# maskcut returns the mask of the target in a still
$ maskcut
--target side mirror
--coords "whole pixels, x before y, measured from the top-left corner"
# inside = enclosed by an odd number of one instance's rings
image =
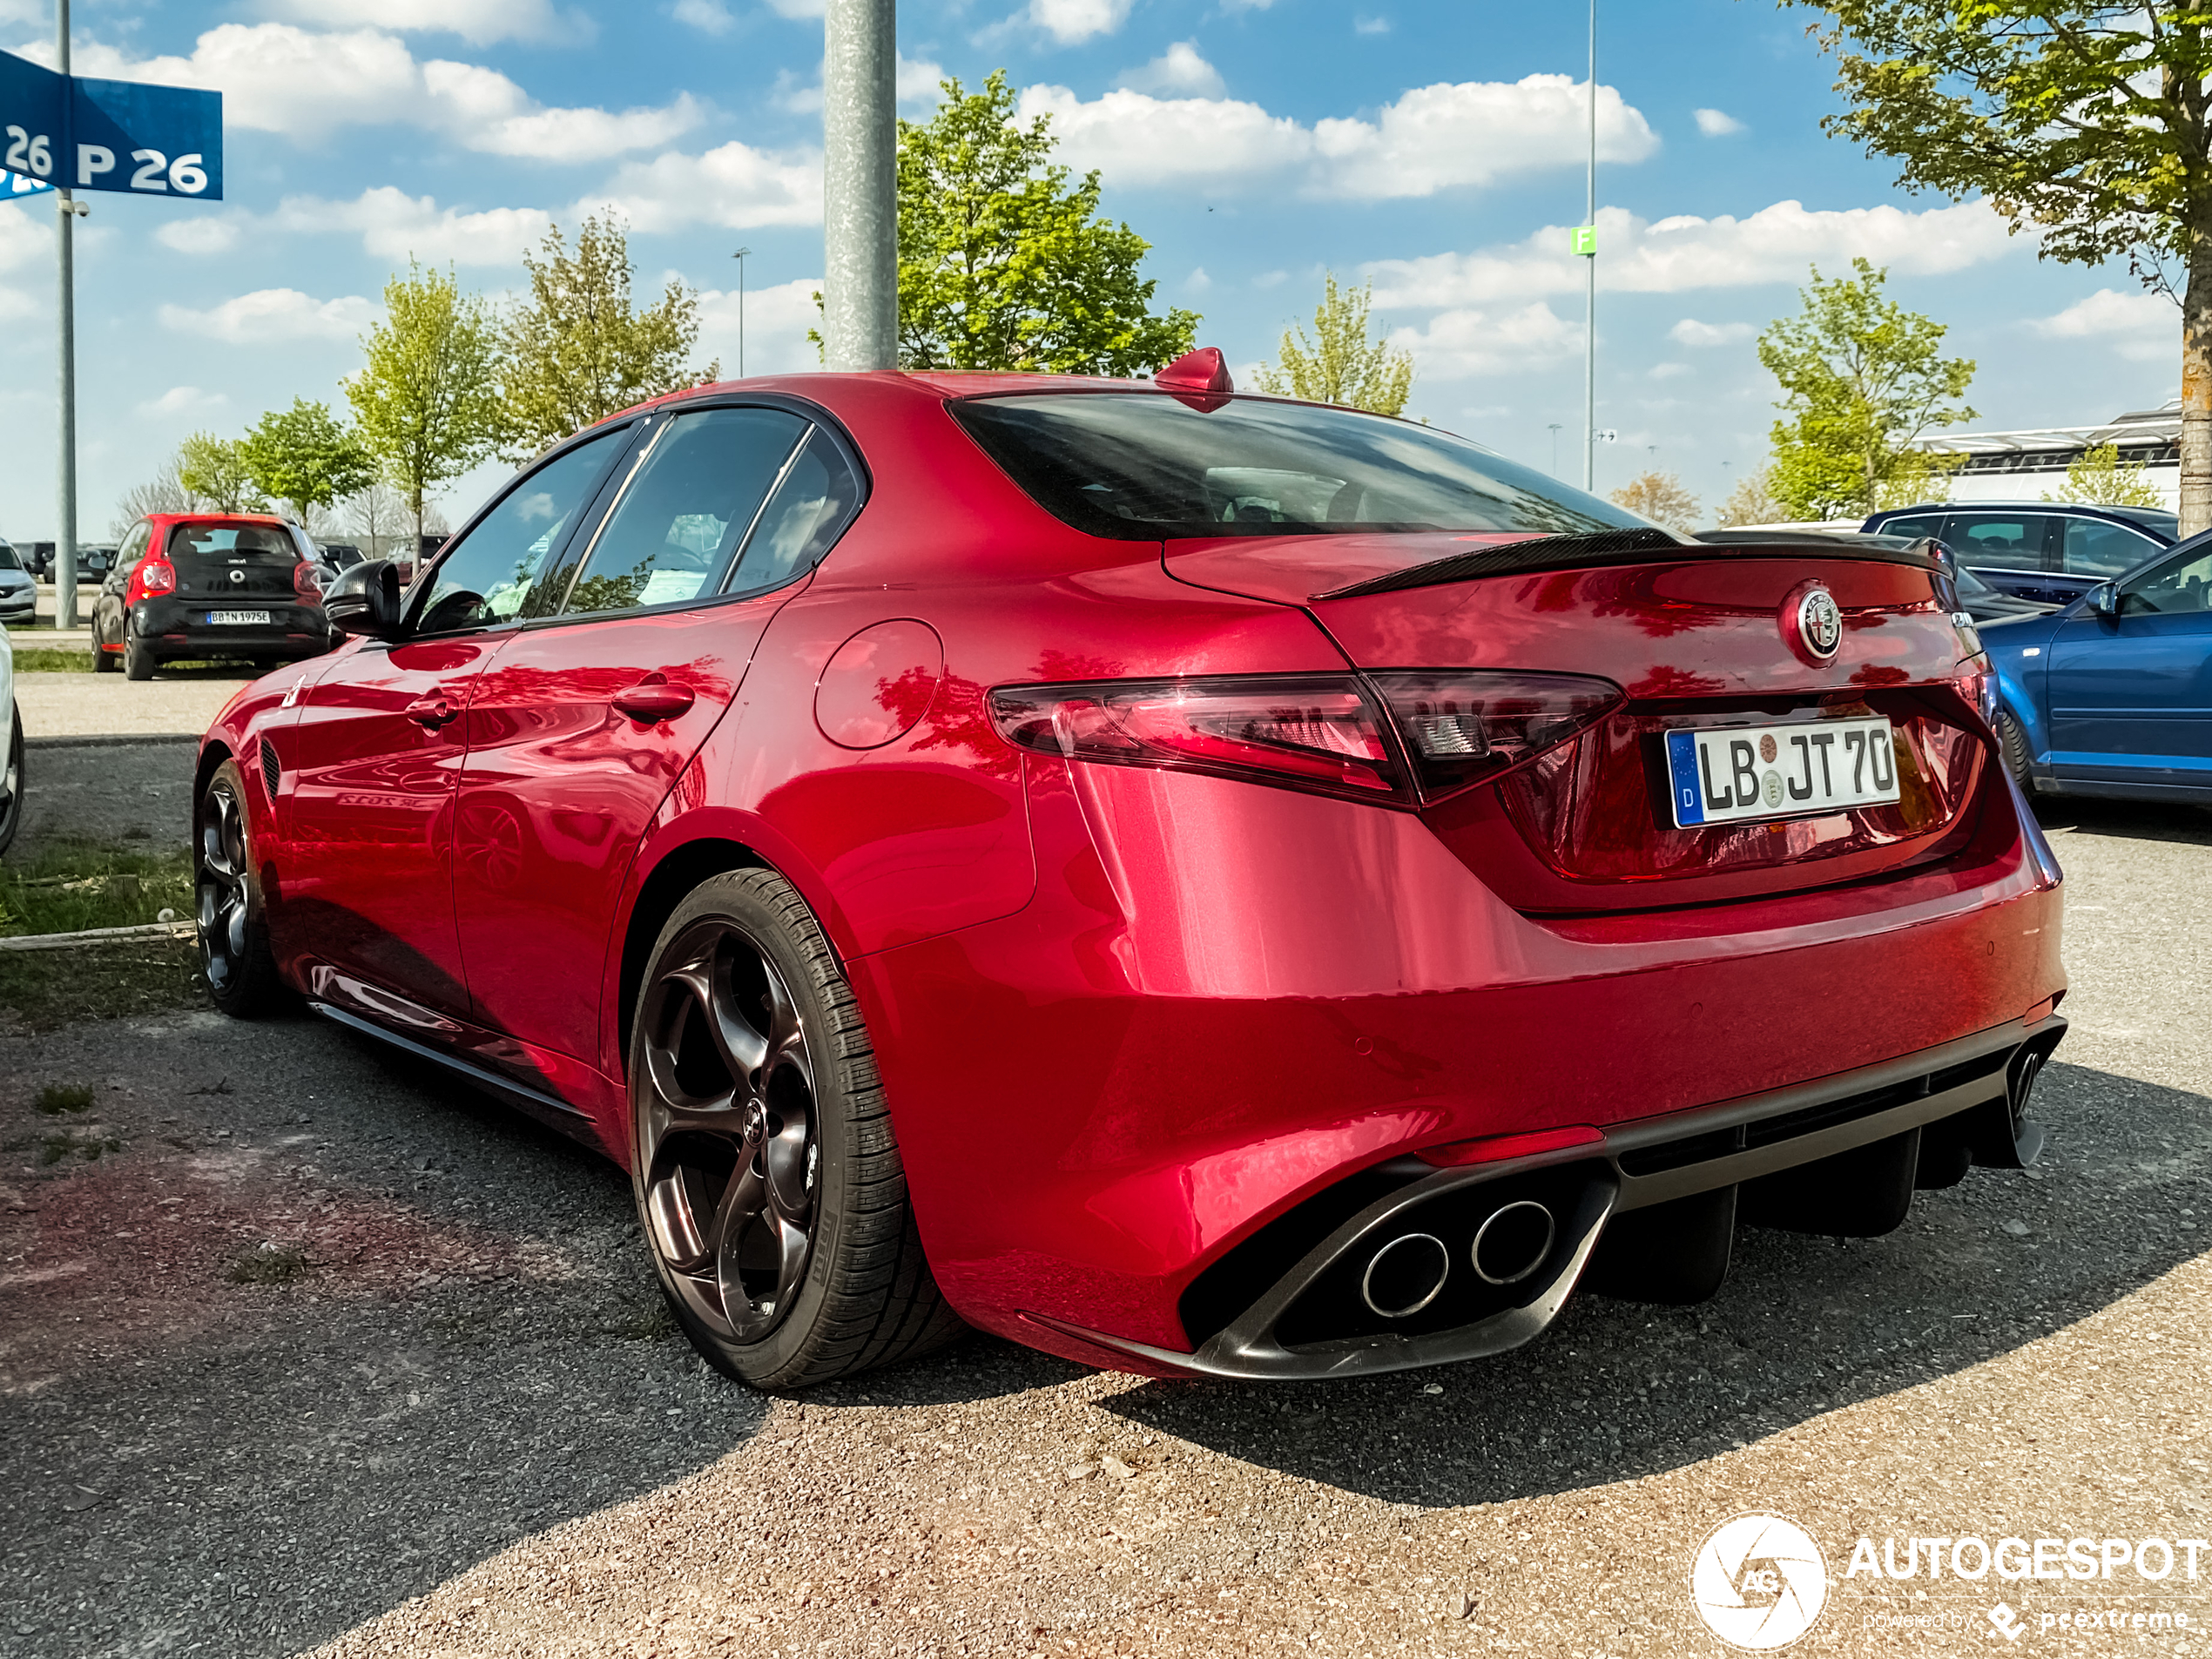
[[[381,639],[391,639],[400,631],[401,610],[400,584],[395,569],[389,560],[374,560],[356,564],[341,574],[324,593],[323,608],[333,627],[343,633]]]
[[[2109,618],[2116,617],[2119,612],[2120,597],[2116,583],[2108,582],[2099,584],[2088,591],[2089,607],[2101,617]]]

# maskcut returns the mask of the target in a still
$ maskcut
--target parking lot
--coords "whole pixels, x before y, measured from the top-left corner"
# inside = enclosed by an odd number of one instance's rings
[[[1503,1359],[1359,1382],[1274,1389],[1096,1373],[979,1336],[921,1362],[797,1398],[761,1398],[709,1373],[661,1312],[619,1171],[426,1070],[304,1016],[240,1028],[201,1009],[104,1020],[90,967],[84,1017],[44,1033],[10,1029],[0,1084],[0,1379],[10,1426],[0,1454],[0,1651],[27,1656],[201,1654],[1662,1654],[1724,1651],[1695,1618],[1686,1580],[1697,1546],[1727,1516],[1756,1508],[1795,1519],[1826,1552],[1829,1602],[1804,1652],[1987,1651],[1993,1602],[2025,1618],[2095,1607],[2186,1612],[2159,1652],[2205,1651],[2212,1557],[2195,1580],[1897,1581],[1844,1568],[1857,1537],[2212,1537],[2212,1438],[2204,1421],[2212,1332],[2212,813],[2117,805],[2047,813],[2067,873],[2071,1033],[2040,1097],[2051,1145],[2040,1169],[1921,1195],[1898,1233],[1852,1242],[1745,1230],[1721,1297],[1684,1310],[1580,1298],[1541,1340]],[[189,745],[33,750],[49,781],[179,836]],[[1958,1615],[1952,1627],[1900,1630],[1869,1622],[1878,1614]],[[2019,1646],[2090,1649],[2119,1638],[2053,1631]],[[1864,985],[1837,1018],[1880,1019],[1883,987]],[[42,1094],[87,1087],[89,1106],[42,1110]]]

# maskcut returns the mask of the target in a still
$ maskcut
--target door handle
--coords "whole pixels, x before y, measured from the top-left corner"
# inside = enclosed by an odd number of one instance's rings
[[[438,731],[455,718],[460,711],[446,696],[427,696],[415,699],[408,705],[405,711],[408,717],[428,731]]]
[[[642,724],[652,725],[675,718],[688,711],[695,700],[695,693],[688,686],[652,680],[640,683],[616,694],[610,700],[614,708]]]

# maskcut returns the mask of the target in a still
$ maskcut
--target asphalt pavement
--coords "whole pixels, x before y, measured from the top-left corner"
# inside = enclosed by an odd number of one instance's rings
[[[1501,1359],[1366,1381],[1266,1388],[1098,1373],[977,1336],[925,1361],[798,1397],[765,1399],[724,1381],[695,1359],[661,1312],[620,1172],[521,1117],[306,1015],[238,1026],[206,1013],[0,1035],[0,1653],[32,1656],[165,1654],[772,1655],[1722,1654],[1691,1607],[1690,1562],[1711,1530],[1746,1509],[1794,1519],[1825,1553],[1826,1604],[1797,1653],[2090,1650],[2116,1638],[2042,1633],[2040,1618],[2100,1608],[2187,1614],[2155,1649],[2202,1654],[2212,1622],[2212,1553],[2195,1579],[1904,1580],[1846,1570],[1858,1536],[2212,1538],[2212,813],[2101,805],[2047,813],[2067,875],[2071,1032],[2040,1096],[2051,1144],[2042,1168],[1921,1195],[1897,1234],[1851,1243],[1746,1229],[1721,1296],[1685,1310],[1578,1298],[1543,1339]],[[118,779],[166,790],[183,748],[118,749]],[[78,1082],[94,1090],[84,1113],[39,1112],[41,1089]],[[1990,1634],[2000,1602],[2036,1639],[2011,1644]],[[1880,1018],[1875,985],[1837,1018]]]

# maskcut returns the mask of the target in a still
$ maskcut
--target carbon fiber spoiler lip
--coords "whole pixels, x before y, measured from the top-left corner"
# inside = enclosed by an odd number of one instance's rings
[[[1314,602],[1354,598],[1500,576],[1653,563],[1656,556],[1691,556],[1702,562],[1725,562],[1748,557],[1891,563],[1935,571],[1942,568],[1938,560],[1914,549],[1882,549],[1838,543],[1833,550],[1791,544],[1715,543],[1680,541],[1656,527],[1572,536],[1545,536],[1488,546],[1311,596]]]

